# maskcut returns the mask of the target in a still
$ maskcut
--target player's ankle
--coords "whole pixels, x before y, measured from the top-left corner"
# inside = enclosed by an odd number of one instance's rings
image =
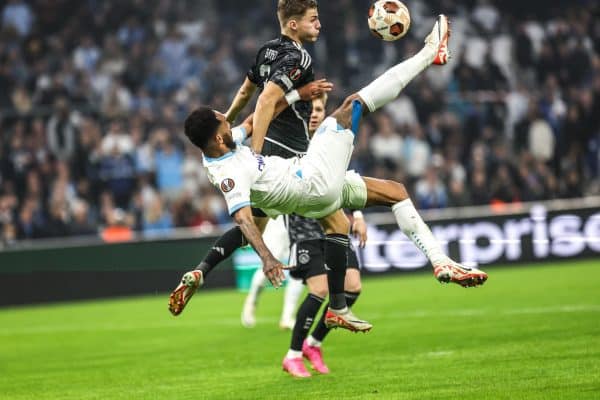
[[[298,358],[302,357],[302,352],[301,350],[297,350],[289,349],[286,355],[286,358],[291,359]]]
[[[336,309],[336,308],[329,307],[330,311],[337,314],[343,314],[349,311],[348,307],[346,305],[345,307]]]
[[[308,346],[315,347],[321,347],[322,343],[322,342],[316,339],[311,335],[309,335],[306,340]]]

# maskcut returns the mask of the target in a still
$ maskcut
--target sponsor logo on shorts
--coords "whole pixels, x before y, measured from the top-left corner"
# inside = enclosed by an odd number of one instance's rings
[[[235,183],[233,179],[229,178],[227,178],[223,180],[220,185],[221,190],[225,193],[230,192],[235,187]]]
[[[304,249],[300,249],[299,251],[298,249],[298,262],[301,264],[305,264],[309,263],[311,258],[310,257],[309,251]]]

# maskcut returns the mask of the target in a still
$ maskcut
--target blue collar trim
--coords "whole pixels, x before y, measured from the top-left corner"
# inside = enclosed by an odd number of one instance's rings
[[[204,159],[208,162],[215,162],[223,160],[233,156],[235,154],[231,151],[217,158],[213,158],[205,156],[204,155]]]

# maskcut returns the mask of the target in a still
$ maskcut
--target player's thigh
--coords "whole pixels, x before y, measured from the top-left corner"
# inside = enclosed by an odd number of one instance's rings
[[[323,229],[326,234],[342,234],[346,235],[350,229],[350,223],[348,218],[342,210],[340,208],[331,214],[319,220]]]
[[[306,283],[309,293],[313,294],[319,297],[324,298],[328,295],[328,285],[327,276],[324,270],[322,274],[316,275],[311,277],[306,280]]]
[[[313,137],[306,154],[300,161],[300,171],[308,189],[305,201],[316,206],[326,206],[336,201],[342,189],[346,172],[354,147],[354,136],[351,131],[339,126],[333,118],[327,118],[320,126]]]

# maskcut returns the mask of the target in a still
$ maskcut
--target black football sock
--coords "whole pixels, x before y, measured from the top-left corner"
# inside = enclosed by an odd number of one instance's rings
[[[349,240],[348,235],[336,234],[327,234],[325,241],[325,262],[327,271],[330,302],[330,308],[338,310],[346,307],[346,300],[344,294],[344,285],[347,260],[347,251],[349,244]]]
[[[296,351],[301,351],[303,342],[312,326],[316,316],[324,300],[324,299],[309,293],[299,308],[297,313],[296,320],[293,330],[290,349]]]
[[[204,259],[195,269],[203,272],[203,278],[206,279],[206,277],[210,272],[213,269],[221,262],[226,259],[237,249],[248,244],[242,233],[240,228],[237,226],[232,228],[223,234],[215,243]]]
[[[311,335],[314,339],[320,342],[324,342],[323,341],[331,329],[326,326],[324,321],[326,312],[328,306],[327,304],[316,326]],[[345,292],[346,302],[348,307],[352,307],[352,306],[357,300],[361,292]]]

